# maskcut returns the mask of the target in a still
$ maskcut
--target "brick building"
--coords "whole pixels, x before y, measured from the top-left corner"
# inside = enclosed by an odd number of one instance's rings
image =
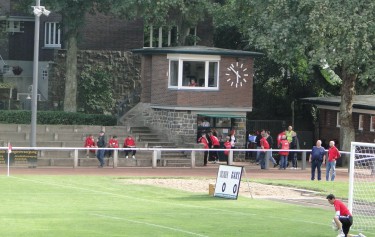
[[[169,137],[178,143],[195,142],[199,133],[215,128],[219,136],[224,138],[232,129],[236,129],[237,138],[241,141],[246,141],[246,113],[252,111],[253,95],[253,65],[255,57],[261,56],[260,53],[245,51],[224,49],[201,46],[187,46],[183,47],[145,48],[132,51],[142,55],[142,62],[141,81],[142,87],[141,102],[150,105],[152,115],[148,124],[157,129],[167,132]]]
[[[317,138],[327,141],[333,140],[338,142],[340,137],[340,122],[339,113],[341,101],[341,97],[338,96],[334,97],[319,97],[303,98],[302,101],[316,105],[319,110],[319,124]],[[355,131],[355,140],[358,142],[366,142],[371,143],[375,142],[375,95],[357,95],[354,97],[353,110],[353,124]]]

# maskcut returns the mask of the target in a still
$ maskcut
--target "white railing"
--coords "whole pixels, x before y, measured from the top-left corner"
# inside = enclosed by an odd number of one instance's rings
[[[190,160],[191,168],[196,168],[196,157],[198,152],[203,158],[203,151],[224,151],[229,150],[224,148],[216,149],[190,148],[164,148],[160,147],[140,148],[88,148],[66,147],[13,147],[12,149],[13,151],[20,150],[29,150],[34,151],[36,150],[40,152],[45,151],[73,151],[73,167],[76,168],[79,166],[79,159],[85,159],[83,158],[79,158],[79,151],[96,150],[107,150],[105,151],[113,150],[113,168],[117,168],[119,159],[119,152],[128,150],[145,151],[152,151],[152,168],[157,168],[158,161],[163,159],[161,157],[162,152],[167,151],[182,151],[190,153]],[[306,169],[308,156],[307,156],[311,151],[311,149],[299,150],[290,150],[272,149],[272,153],[276,153],[280,151],[290,151],[303,154],[301,156],[302,163],[301,168],[302,170]],[[228,157],[228,165],[234,165],[233,156],[233,152],[250,152],[265,151],[261,149],[230,149]],[[0,150],[5,150],[6,155],[8,147],[0,147]],[[269,164],[268,159],[266,159],[266,169],[269,169]],[[341,154],[350,154],[350,152],[340,151]]]

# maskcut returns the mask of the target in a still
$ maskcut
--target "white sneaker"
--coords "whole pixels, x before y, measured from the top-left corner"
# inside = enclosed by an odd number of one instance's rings
[[[132,158],[135,159],[135,156],[133,154]]]
[[[358,237],[367,237],[361,233],[360,234],[359,232]]]
[[[126,156],[126,159],[128,159],[128,156]]]

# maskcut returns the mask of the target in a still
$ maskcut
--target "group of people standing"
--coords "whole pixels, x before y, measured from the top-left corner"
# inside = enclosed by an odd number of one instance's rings
[[[326,181],[330,181],[328,180],[334,181],[336,174],[336,162],[341,156],[340,152],[339,151],[336,147],[334,141],[330,141],[329,144],[329,148],[327,152],[327,154],[325,149],[322,145],[322,141],[317,139],[316,146],[313,146],[311,153],[309,157],[309,163],[311,163],[311,180],[315,180],[315,173],[317,170],[317,179],[321,181],[321,168],[322,164],[326,164]]]
[[[213,129],[209,131],[203,131],[197,142],[203,144],[205,150],[206,149],[218,149],[222,148],[221,145],[220,139],[218,137],[217,131]],[[229,149],[236,149],[235,148],[236,140],[235,135],[235,131],[233,128],[227,137],[226,135],[225,141],[223,144],[224,148],[228,149],[228,150],[224,151],[224,154],[227,158],[227,164],[228,162]],[[219,162],[219,152],[217,151],[211,151],[208,150],[204,151],[204,166],[207,166],[207,164],[209,160],[215,162],[213,163]]]
[[[260,165],[261,169],[266,169],[266,163],[269,159],[273,163],[274,167],[279,166],[279,169],[286,169],[289,165],[289,159],[292,163],[292,169],[297,169],[297,153],[292,151],[295,149],[299,149],[299,143],[298,138],[296,132],[293,131],[292,126],[289,126],[288,129],[278,134],[277,141],[277,148],[280,149],[279,154],[280,159],[278,165],[272,154],[272,149],[274,146],[274,141],[269,130],[262,129],[255,137],[251,138],[256,144],[257,148],[256,161],[257,165]]]
[[[106,137],[104,131],[100,131],[96,141],[93,135],[91,134],[86,137],[84,147],[89,148],[119,148],[119,142],[116,135],[111,136],[111,137],[107,143]],[[95,153],[97,158],[99,161],[99,166],[97,167],[102,168],[104,165],[104,158],[107,153],[108,157],[112,157],[113,151],[114,150],[96,149],[88,149],[87,148],[86,153],[87,158],[89,158],[89,152],[91,152]],[[123,148],[135,148],[136,146],[135,140],[132,136],[128,135],[125,139],[124,141]],[[132,153],[132,158],[135,159],[136,150],[129,149],[125,149],[127,150],[124,150],[125,154],[125,158],[128,159],[129,157],[129,153]]]

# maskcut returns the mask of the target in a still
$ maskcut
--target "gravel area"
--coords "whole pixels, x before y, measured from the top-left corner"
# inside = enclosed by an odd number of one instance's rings
[[[174,178],[166,179],[156,179],[123,179],[124,184],[152,185],[167,188],[182,190],[190,192],[201,193],[209,193],[209,184],[215,184],[216,180],[214,179],[172,179]],[[241,182],[239,195],[247,197],[259,198],[260,199],[266,198],[287,199],[297,199],[301,198],[305,199],[307,196],[303,196],[301,191],[290,188],[278,186],[260,184],[258,183],[253,183]]]

